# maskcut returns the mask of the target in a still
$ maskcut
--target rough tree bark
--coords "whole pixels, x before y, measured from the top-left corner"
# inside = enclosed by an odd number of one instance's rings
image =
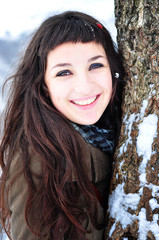
[[[115,154],[115,160],[107,216],[106,239],[113,239],[117,240],[122,239],[159,240],[159,120],[159,68],[158,64],[159,56],[159,5],[158,0],[115,0],[115,10],[117,33],[117,37],[118,45],[124,57],[124,63],[128,76],[129,81],[126,86],[123,107],[123,120],[119,145]]]

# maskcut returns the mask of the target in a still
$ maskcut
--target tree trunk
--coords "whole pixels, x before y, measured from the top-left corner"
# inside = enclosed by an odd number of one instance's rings
[[[113,239],[118,240],[120,239],[159,240],[159,120],[159,68],[158,64],[159,60],[159,36],[158,32],[159,26],[159,5],[158,0],[115,0],[115,9],[117,33],[118,46],[123,55],[125,68],[128,76],[128,82],[126,86],[123,107],[123,118],[120,141],[115,154],[115,162],[113,168],[113,175],[111,185],[111,189],[107,214],[106,239]]]

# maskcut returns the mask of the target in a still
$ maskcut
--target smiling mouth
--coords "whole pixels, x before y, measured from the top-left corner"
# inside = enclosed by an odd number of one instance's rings
[[[72,100],[71,102],[75,104],[80,106],[84,106],[89,105],[96,101],[96,100],[99,96],[101,94],[99,94],[94,97],[88,99],[82,100]]]

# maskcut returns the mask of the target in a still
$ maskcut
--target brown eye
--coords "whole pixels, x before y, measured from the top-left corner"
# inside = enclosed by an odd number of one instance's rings
[[[99,63],[93,63],[95,64],[91,64],[91,67],[90,65],[89,70],[91,70],[103,67],[103,64]]]
[[[71,72],[68,70],[63,70],[59,72],[58,72],[56,76],[59,77],[64,76],[71,75]]]

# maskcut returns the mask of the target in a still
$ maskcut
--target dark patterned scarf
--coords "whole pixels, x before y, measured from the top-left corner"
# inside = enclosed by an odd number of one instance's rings
[[[113,134],[111,130],[101,129],[93,125],[78,125],[74,123],[71,122],[71,123],[73,126],[81,135],[85,140],[87,142],[100,149],[104,152],[108,152],[112,153],[114,148],[114,141]]]

